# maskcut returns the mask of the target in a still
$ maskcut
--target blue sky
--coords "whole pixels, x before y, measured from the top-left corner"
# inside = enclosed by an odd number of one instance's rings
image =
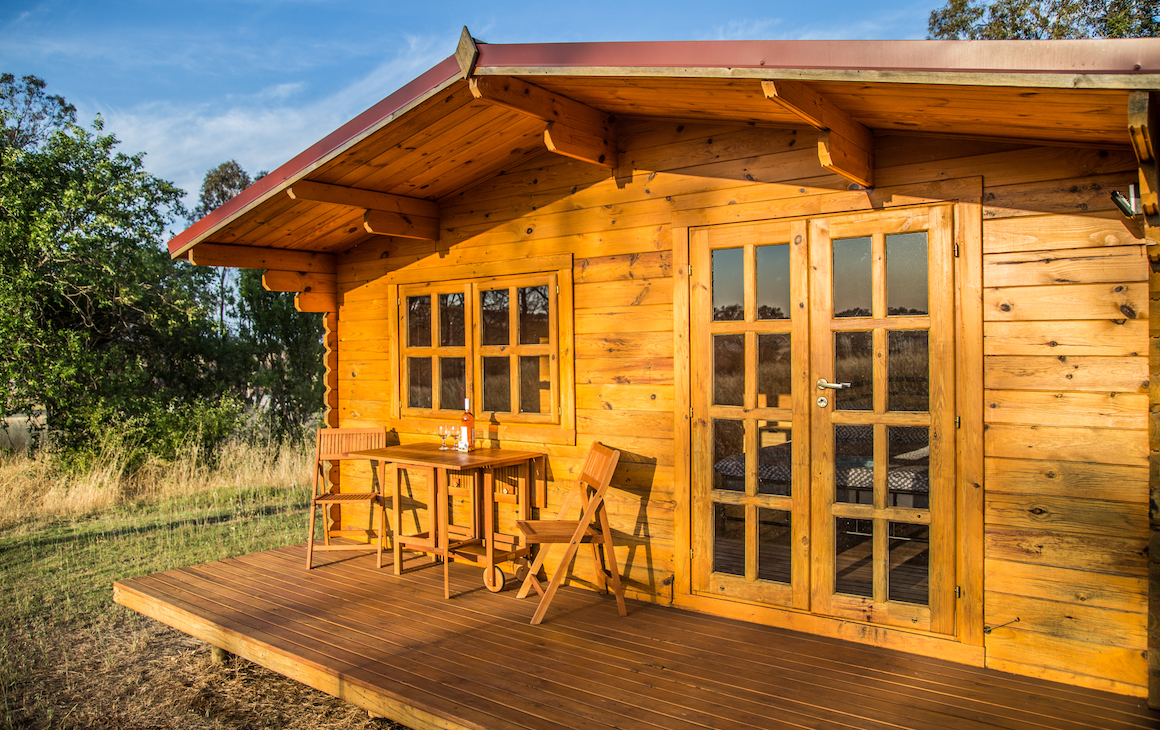
[[[146,168],[195,195],[206,170],[234,158],[249,172],[274,168],[440,60],[453,53],[464,24],[481,41],[498,43],[654,40],[791,39],[915,39],[925,37],[928,15],[940,0],[902,0],[888,5],[847,0],[760,3],[713,0],[644,3],[598,0],[569,3],[412,1],[348,2],[341,0],[140,0],[133,2],[113,0],[0,1],[0,71],[43,77],[50,93],[60,94],[77,106],[81,123],[88,125],[99,112],[126,152],[146,152]]]

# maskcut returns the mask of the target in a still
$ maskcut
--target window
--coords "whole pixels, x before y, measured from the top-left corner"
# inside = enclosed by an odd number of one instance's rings
[[[496,424],[521,423],[561,424],[560,310],[559,277],[554,273],[399,287],[400,393],[401,416],[443,418],[462,411],[465,397],[470,397],[478,421]]]

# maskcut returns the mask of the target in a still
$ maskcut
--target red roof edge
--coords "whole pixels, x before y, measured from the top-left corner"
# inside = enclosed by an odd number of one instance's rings
[[[395,114],[423,96],[460,76],[462,72],[454,56],[450,56],[340,127],[187,228],[168,242],[168,251],[175,257],[206,233],[262,200],[280,188],[299,179],[328,156],[378,127]]]

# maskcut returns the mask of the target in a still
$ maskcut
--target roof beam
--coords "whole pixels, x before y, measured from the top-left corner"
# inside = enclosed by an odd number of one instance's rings
[[[512,77],[494,76],[473,76],[468,80],[474,97],[545,121],[548,125],[544,133],[545,144],[549,150],[563,155],[609,168],[617,167],[617,153],[615,120],[611,115],[582,103]]]
[[[439,240],[439,208],[437,203],[423,199],[310,181],[300,181],[285,190],[292,199],[310,201],[364,209],[364,227],[369,233],[427,240]]]
[[[293,271],[267,270],[262,277],[263,287],[268,291],[280,292],[327,293],[337,292],[337,277],[333,274],[321,274]]]
[[[786,80],[762,80],[762,89],[767,98],[777,103],[810,125],[822,131],[818,143],[819,160],[822,167],[865,187],[873,187],[874,143],[872,132],[824,97],[801,82]]]
[[[288,249],[257,247],[201,242],[189,249],[189,259],[194,265],[257,269],[270,269],[323,274],[337,274],[336,256],[332,254]]]
[[[1160,131],[1160,92],[1134,91],[1129,93],[1128,112],[1128,126],[1129,134],[1138,162],[1140,189],[1140,201],[1143,209],[1146,237],[1152,240],[1160,240],[1160,165],[1156,152],[1156,144]]]

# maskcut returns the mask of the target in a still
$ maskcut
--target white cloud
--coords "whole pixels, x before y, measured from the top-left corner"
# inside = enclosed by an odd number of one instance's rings
[[[264,170],[271,171],[444,58],[448,50],[445,38],[411,37],[406,48],[353,82],[322,95],[307,96],[308,85],[298,80],[274,85],[248,96],[226,96],[218,103],[189,104],[166,100],[146,103],[127,109],[109,108],[81,109],[80,119],[91,118],[99,111],[105,120],[105,129],[116,134],[125,153],[146,152],[145,165],[150,172],[185,189],[189,206],[194,205],[206,170],[232,158],[251,174]]]

